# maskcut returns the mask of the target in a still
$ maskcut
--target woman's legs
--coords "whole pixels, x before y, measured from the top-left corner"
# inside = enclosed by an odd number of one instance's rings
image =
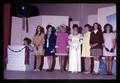
[[[49,70],[51,67],[51,61],[50,56],[47,56],[48,68]]]
[[[107,70],[108,74],[112,74],[112,63],[113,57],[112,56],[108,56],[107,58],[106,56],[106,62]]]
[[[60,68],[61,71],[66,70],[66,66],[67,62],[66,61],[65,62],[66,58],[65,56],[59,56],[59,60]]]
[[[85,72],[86,70],[89,74],[91,70],[91,61],[90,57],[85,57]]]
[[[36,70],[40,71],[39,70],[40,65],[41,63],[41,55],[36,55]]]
[[[61,56],[62,58],[62,66],[61,64],[62,68],[61,70],[63,71],[64,70],[65,60],[65,56]]]
[[[64,56],[64,71],[66,71],[66,67],[68,64],[68,56]]]
[[[112,65],[113,57],[111,55],[109,58],[109,68],[111,74],[112,72]]]
[[[98,74],[99,66],[99,58],[101,57],[97,56],[94,56],[94,69],[93,69],[95,74]]]
[[[60,71],[62,68],[62,60],[60,59],[62,59],[60,55],[59,57],[59,59]]]
[[[52,68],[53,60],[53,56],[47,56],[48,66],[48,70],[49,72]]]
[[[43,69],[44,61],[44,56],[41,56],[41,60],[40,69],[41,71]]]
[[[108,56],[106,56],[105,60],[106,58],[106,63],[107,73],[109,70],[109,65]]]

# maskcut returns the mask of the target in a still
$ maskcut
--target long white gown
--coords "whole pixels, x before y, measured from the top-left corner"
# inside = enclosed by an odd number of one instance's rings
[[[82,39],[82,35],[81,34],[75,35],[70,34],[69,37],[69,47],[70,45],[69,50],[69,64],[68,71],[75,72],[81,72],[81,49]]]

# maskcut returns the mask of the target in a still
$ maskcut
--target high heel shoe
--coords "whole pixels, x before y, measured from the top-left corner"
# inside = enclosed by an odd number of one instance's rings
[[[50,72],[54,71],[52,70],[54,69],[48,69],[45,71]]]
[[[95,75],[99,75],[99,73],[98,72],[94,72],[93,70],[92,74]]]
[[[47,72],[51,70],[49,69],[46,70]]]
[[[112,72],[107,72],[107,75],[112,75]]]
[[[39,69],[35,69],[34,71],[41,71]]]

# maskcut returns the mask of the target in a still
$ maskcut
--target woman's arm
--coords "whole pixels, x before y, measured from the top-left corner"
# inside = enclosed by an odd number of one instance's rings
[[[80,44],[84,43],[83,42],[83,36],[84,35],[80,34]]]
[[[56,42],[56,35],[55,34],[50,38],[52,38],[51,42],[52,40],[51,44],[52,42],[51,46],[52,45],[51,47],[53,52],[55,52],[55,48]]]
[[[58,48],[59,40],[59,35],[57,35],[56,38],[56,43],[55,48]]]

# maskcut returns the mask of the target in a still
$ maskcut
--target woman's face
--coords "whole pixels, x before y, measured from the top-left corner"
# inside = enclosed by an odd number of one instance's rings
[[[85,28],[87,33],[88,30],[89,32],[89,27],[86,26]]]
[[[65,32],[66,30],[66,28],[65,27],[61,27],[61,32]]]
[[[98,29],[98,25],[96,23],[94,26],[95,31],[96,30]]]
[[[52,27],[49,27],[48,30],[48,32],[52,32]]]
[[[26,40],[24,40],[24,45],[28,45]]]
[[[110,32],[110,28],[109,24],[106,28],[106,31],[109,32]]]
[[[78,31],[76,26],[73,30],[74,32],[78,32]]]
[[[37,29],[38,33],[40,33],[41,28],[39,26]]]

